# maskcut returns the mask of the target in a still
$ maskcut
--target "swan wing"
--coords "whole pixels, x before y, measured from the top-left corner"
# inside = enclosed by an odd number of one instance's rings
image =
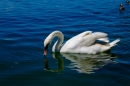
[[[84,47],[90,47],[96,40],[102,38],[104,38],[108,35],[106,33],[98,32],[92,33],[92,31],[86,31],[82,33],[76,36],[75,36],[67,41],[61,49],[61,52],[75,52]]]
[[[85,40],[84,37],[88,36],[93,32],[91,31],[86,31],[82,33],[73,37],[66,42],[63,47],[64,48],[68,48],[72,49],[78,46],[81,46],[83,41]]]
[[[82,47],[86,46],[87,47],[91,46],[94,42],[95,43],[96,40],[100,40],[106,42],[108,42],[108,40],[106,36],[107,36],[107,34],[102,32],[96,32],[94,33],[93,33],[83,37],[82,40]]]
[[[87,36],[84,38],[85,40],[83,44],[84,45],[88,46],[87,47],[91,45],[97,40],[101,40],[102,38],[102,42],[104,38],[104,41],[107,41],[107,36],[106,38],[107,34],[106,33],[100,32],[96,32],[94,33],[90,34],[92,35]]]

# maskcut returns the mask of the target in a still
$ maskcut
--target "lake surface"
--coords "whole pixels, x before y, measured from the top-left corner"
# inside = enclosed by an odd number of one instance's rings
[[[0,86],[130,86],[130,41],[130,5],[126,4],[126,0],[1,0],[0,3],[0,64]],[[112,47],[111,53],[106,54],[104,53],[94,55],[76,54],[57,54],[51,52],[52,46],[56,39],[53,40],[52,44],[49,48],[48,56],[44,59],[43,52],[43,43],[48,34],[55,30],[59,30],[63,33],[65,37],[64,42],[65,42],[70,38],[80,33],[85,31],[102,32],[108,33],[110,41],[120,38],[121,40],[113,49]],[[125,10],[121,12],[119,10],[119,5],[121,2],[124,6]]]

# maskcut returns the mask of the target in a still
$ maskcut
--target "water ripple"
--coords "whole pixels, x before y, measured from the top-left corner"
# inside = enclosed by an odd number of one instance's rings
[[[63,85],[67,85],[76,86],[74,85],[84,86],[86,83],[91,86],[96,84],[100,86],[104,85],[106,86],[121,85],[125,86],[129,85],[129,69],[130,63],[129,55],[130,53],[129,48],[130,40],[129,36],[130,32],[130,12],[129,7],[124,0],[109,0],[105,1],[93,0],[64,0],[36,0],[31,1],[21,0],[22,1],[14,0],[1,0],[0,5],[0,45],[0,51],[1,49],[0,56],[1,54],[0,61],[0,78],[1,86],[5,86],[5,85],[9,86],[20,85],[28,86],[37,85],[41,86],[45,85],[49,86],[56,85],[60,86]],[[64,33],[65,38],[64,42],[65,42],[72,37],[86,30],[90,30],[94,32],[99,31],[108,33],[108,36],[111,42],[112,41],[120,37],[121,41],[110,51],[118,56],[114,59],[117,63],[113,64],[113,62],[103,66],[97,70],[93,71],[96,73],[90,75],[86,74],[78,73],[77,70],[72,70],[68,66],[71,62],[71,61],[62,56],[64,63],[64,70],[56,73],[47,71],[44,70],[43,53],[43,42],[46,37],[50,33],[55,30],[59,30]],[[57,60],[52,58],[51,45],[48,54],[47,58],[49,59],[50,66],[54,68],[58,67],[53,64],[57,64]],[[119,4],[122,3],[126,9],[122,12],[119,11]],[[70,66],[78,66],[74,64]],[[56,42],[54,38],[53,43]],[[81,63],[86,61],[83,60]],[[64,83],[67,81],[69,83]],[[85,64],[80,64],[83,65]],[[89,65],[85,66],[86,67]],[[108,83],[109,80],[109,85]]]

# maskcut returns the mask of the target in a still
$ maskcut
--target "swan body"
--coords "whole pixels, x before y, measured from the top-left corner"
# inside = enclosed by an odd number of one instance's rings
[[[108,37],[107,39],[107,34],[102,32],[96,32],[92,33],[92,31],[86,31],[82,33],[81,33],[78,35],[73,37],[67,41],[64,45],[62,44],[64,39],[64,34],[63,36],[62,32],[58,31],[55,31],[53,32],[45,39],[44,44],[44,55],[46,56],[50,42],[54,39],[53,38],[57,36],[58,38],[58,39],[53,46],[52,51],[55,52],[70,53],[79,53],[94,54],[107,51],[109,50],[119,42],[120,40],[118,39],[110,43],[109,42]],[[102,44],[95,42],[98,40],[105,42],[106,42],[106,44]]]

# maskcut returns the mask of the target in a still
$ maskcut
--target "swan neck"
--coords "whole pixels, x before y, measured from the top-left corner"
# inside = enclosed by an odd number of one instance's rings
[[[52,51],[55,52],[60,52],[61,45],[63,42],[64,38],[63,34],[59,31],[57,31],[53,34],[53,38],[56,37],[58,37],[58,39],[53,46]]]

